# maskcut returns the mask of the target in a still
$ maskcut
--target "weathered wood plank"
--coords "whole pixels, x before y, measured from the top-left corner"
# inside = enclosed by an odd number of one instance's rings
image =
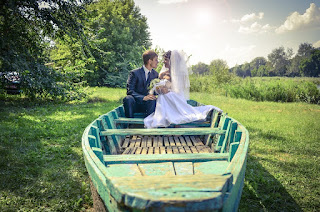
[[[175,162],[174,165],[176,175],[193,175],[193,163],[191,162]]]
[[[166,154],[165,147],[161,146],[160,149],[160,154]]]
[[[160,136],[152,136],[152,141],[153,147],[158,147],[158,137]]]
[[[129,146],[130,147],[132,148],[135,147],[136,140],[131,140]]]
[[[135,144],[135,147],[140,147],[141,143],[141,137],[137,137]]]
[[[173,154],[179,154],[179,151],[177,147],[175,146],[172,147]]]
[[[175,162],[202,162],[211,161],[222,160],[227,161],[230,154],[226,153],[218,153],[214,154],[210,153],[199,153],[197,154],[174,154],[166,155],[166,157],[163,157],[163,155],[104,155],[103,157],[106,164],[131,163],[147,163],[166,162],[170,161]],[[166,147],[167,149],[171,149],[172,150],[170,147]]]
[[[154,147],[154,154],[160,154],[160,147]]]
[[[170,146],[168,139],[168,137],[166,136],[164,137],[163,138],[164,142],[164,146],[167,146],[165,147]]]
[[[174,143],[174,139],[171,135],[169,138],[169,142],[170,146],[176,146],[175,141]]]
[[[204,145],[203,141],[199,138],[201,137],[195,136],[196,140],[198,145]]]
[[[148,148],[147,147],[143,147],[141,153],[142,154],[147,154],[148,150]]]
[[[169,205],[173,212],[187,209],[193,211],[214,211],[222,208],[223,200],[228,189],[233,180],[232,175],[223,176],[213,175],[209,175],[197,176],[191,175],[187,177],[183,176],[165,176],[159,177],[157,176],[125,177],[113,179],[112,184],[117,185],[116,189],[123,194],[122,199],[124,204],[128,206],[142,210],[150,210],[156,208],[160,210],[167,209]]]
[[[121,154],[130,154],[130,153],[132,149],[133,148],[130,147],[126,148],[124,152]]]
[[[203,144],[199,138],[194,136],[190,136],[191,141],[192,141],[194,146],[202,146]]]
[[[152,143],[152,137],[148,136],[147,139],[147,147],[152,147],[153,146]]]
[[[210,153],[211,151],[211,149],[209,147],[205,146],[196,146],[196,150],[197,149],[199,153]]]
[[[137,148],[134,154],[141,154],[142,148],[143,147],[137,147]]]
[[[220,151],[221,153],[225,153],[227,150],[227,146],[228,142],[231,132],[230,133],[233,121],[229,121],[228,124],[224,140],[223,141]]]
[[[190,146],[190,151],[191,149],[192,153],[199,153],[195,146]]]
[[[136,176],[140,176],[142,175],[137,165],[135,164],[111,164],[113,165],[108,165],[106,168],[109,174],[109,177],[123,177]]]
[[[174,139],[176,146],[181,146],[181,143],[178,137],[176,136],[174,136]]]
[[[124,140],[122,147],[125,148],[127,148],[129,145],[130,138],[128,137],[127,136]]]
[[[186,153],[183,146],[179,146],[177,147],[180,154],[182,154]]]
[[[206,152],[204,146],[196,146],[196,150],[197,149],[199,153],[208,153],[207,150]]]
[[[157,136],[158,140],[158,142],[157,146],[161,147],[162,145],[163,147],[163,137],[161,136]]]
[[[154,147],[148,147],[148,154],[153,154],[154,152]]]
[[[219,128],[201,127],[203,128],[166,128],[165,130],[160,128],[154,129],[107,129],[103,131],[101,131],[101,136],[116,135],[122,136],[129,135],[197,135],[218,134],[224,134],[226,130],[222,130]]]
[[[140,170],[143,176],[171,176],[175,175],[175,174],[172,162],[166,162],[162,163],[152,163],[142,164],[138,164]]]
[[[188,146],[193,146],[193,145],[192,141],[191,141],[189,136],[186,136],[184,137],[186,142]]]
[[[172,147],[166,147],[166,153],[169,154],[173,154],[173,152]]]
[[[234,156],[235,155],[238,148],[240,144],[240,142],[233,142],[232,144],[231,142],[229,153],[229,157],[228,161],[231,162]]]
[[[192,152],[189,146],[184,146],[185,152],[188,153],[192,153]]]
[[[144,118],[130,118],[120,117],[116,119],[114,119],[114,122],[117,124],[144,124]]]
[[[182,137],[184,136],[180,136],[178,137],[182,146],[187,146],[187,144],[184,138]]]
[[[141,143],[141,147],[147,147],[147,136],[143,136],[142,139]]]
[[[194,165],[194,173],[195,175],[212,174],[225,174],[226,170],[227,166],[228,168],[229,162],[227,161],[211,161],[207,162],[195,162]]]

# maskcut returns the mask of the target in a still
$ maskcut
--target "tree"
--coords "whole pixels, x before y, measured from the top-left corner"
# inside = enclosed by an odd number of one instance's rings
[[[287,71],[287,68],[290,63],[290,60],[293,54],[293,50],[290,48],[286,49],[288,50],[286,52],[283,46],[272,50],[272,51],[268,56],[268,60],[270,63],[272,68],[269,73],[269,75],[274,76],[284,76]]]
[[[81,19],[82,19],[81,12],[86,1],[72,0],[67,1],[61,0],[49,0],[45,1],[25,0],[3,0],[0,4],[0,42],[1,46],[0,51],[0,72],[8,73],[9,72],[15,72],[19,73],[22,88],[26,94],[32,97],[39,96],[48,96],[65,98],[75,95],[73,83],[67,82],[68,78],[63,75],[63,73],[56,71],[45,65],[48,61],[46,49],[48,48],[53,37],[61,37],[64,33],[74,38],[85,40],[82,32]]]
[[[52,53],[52,58],[58,66],[57,54],[59,50],[61,56],[60,61],[64,61],[64,64],[71,64],[74,66],[81,61],[83,65],[83,69],[82,73],[85,73],[84,80],[88,81],[90,85],[106,86],[113,87],[125,87],[126,82],[129,71],[138,66],[142,65],[142,53],[151,46],[150,37],[145,16],[141,15],[140,10],[132,0],[101,0],[92,3],[86,7],[87,13],[87,20],[85,23],[86,28],[85,33],[87,37],[90,51],[90,61],[83,59],[81,52],[81,44],[75,44],[71,42],[67,43],[60,43],[56,50]]]
[[[303,57],[301,56],[296,55],[293,59],[291,59],[290,65],[288,65],[286,73],[286,76],[291,77],[296,77],[301,76],[300,69],[300,64]]]
[[[198,64],[192,66],[191,68],[193,73],[195,74],[204,75],[202,74],[207,74],[211,73],[209,71],[209,65],[206,64],[202,62],[201,62],[197,63]]]
[[[229,66],[228,68],[227,62],[221,59],[217,59],[210,62],[209,69],[211,73],[215,78],[218,83],[223,83],[231,81],[232,75],[229,71]]]
[[[267,61],[264,57],[257,57],[253,59],[250,63],[250,68],[251,70],[256,69],[258,70],[260,66],[265,65],[266,65]]]
[[[302,76],[311,77],[319,77],[320,75],[320,49],[314,49],[309,57],[305,57],[305,58],[301,60],[300,67],[300,69]]]
[[[292,58],[290,64],[287,68],[287,70],[286,75],[292,77],[301,76],[301,73],[305,71],[301,71],[301,65],[300,67],[301,62],[307,58],[309,58],[311,54],[315,48],[311,45],[313,44],[305,43],[300,43],[298,51],[296,55],[293,59]]]
[[[299,46],[298,53],[297,51],[297,56],[303,57],[307,57],[310,56],[311,52],[315,49],[312,44],[308,43],[301,43]]]

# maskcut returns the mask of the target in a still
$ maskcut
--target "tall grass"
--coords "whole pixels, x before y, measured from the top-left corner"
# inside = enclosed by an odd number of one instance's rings
[[[316,78],[247,78],[243,79],[241,78],[235,77],[230,81],[222,84],[218,84],[213,76],[191,76],[191,90],[197,92],[207,92],[223,94],[228,95],[235,98],[240,98],[257,101],[291,102],[304,102],[316,104],[320,104],[320,92],[316,85],[320,84],[320,79]]]

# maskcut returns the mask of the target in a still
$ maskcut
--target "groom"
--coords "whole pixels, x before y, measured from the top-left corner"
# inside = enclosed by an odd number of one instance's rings
[[[156,96],[152,95],[148,93],[148,88],[150,83],[153,79],[158,78],[158,73],[154,70],[157,66],[158,62],[158,56],[153,50],[149,50],[144,52],[142,56],[144,64],[142,67],[131,71],[128,77],[127,84],[127,95],[124,99],[123,102],[125,113],[125,117],[132,118],[134,113],[137,112],[143,113],[147,116],[155,111],[156,103]]]

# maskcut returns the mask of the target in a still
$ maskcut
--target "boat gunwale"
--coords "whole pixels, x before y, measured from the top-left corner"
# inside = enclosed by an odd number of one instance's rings
[[[135,163],[139,160],[144,159],[145,163],[156,162],[160,163],[169,161],[174,163],[175,157],[181,157],[181,155],[186,155],[182,157],[187,157],[192,155],[196,155],[198,161],[195,161],[195,158],[187,159],[184,160],[191,160],[197,162],[202,160],[226,160],[229,153],[208,153],[186,154],[181,154],[174,156],[176,154],[150,155],[103,155],[103,162],[99,158],[94,152],[92,148],[89,143],[89,139],[88,138],[90,129],[94,124],[101,116],[100,116],[89,124],[84,131],[82,138],[82,148],[84,153],[84,157],[89,175],[93,170],[103,185],[108,187],[109,194],[113,196],[115,200],[119,202],[123,201],[121,192],[111,182],[114,177],[110,177],[107,168],[107,164],[127,163]],[[232,160],[230,161],[225,173],[231,173],[234,175],[233,180],[233,184],[237,183],[238,175],[241,170],[236,170],[238,166],[242,169],[246,161],[249,143],[249,134],[246,128],[239,122],[232,117],[228,116],[232,121],[236,122],[241,130],[242,134],[239,144],[238,148]],[[106,115],[112,111],[112,110],[107,113],[102,115],[102,116]],[[100,193],[98,188],[97,187],[98,193]],[[163,160],[159,160],[160,157]],[[90,172],[89,170],[89,165],[90,167]]]

